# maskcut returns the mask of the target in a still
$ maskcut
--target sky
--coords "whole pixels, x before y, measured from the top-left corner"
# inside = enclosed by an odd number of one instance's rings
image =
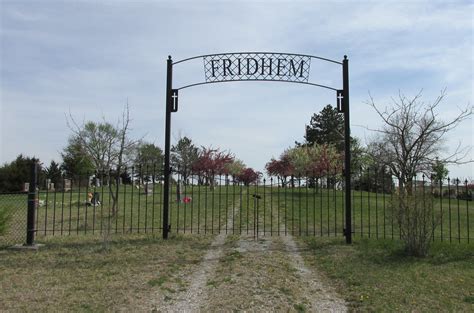
[[[383,123],[367,102],[371,95],[380,108],[387,106],[400,92],[411,98],[422,91],[422,100],[430,103],[445,89],[447,94],[438,111],[440,119],[451,119],[462,109],[473,104],[473,38],[474,4],[470,1],[178,1],[16,1],[0,0],[0,106],[0,163],[10,162],[20,153],[38,157],[46,165],[52,160],[61,161],[60,154],[71,134],[65,118],[70,114],[78,121],[100,121],[104,118],[114,124],[119,118],[128,100],[130,106],[132,121],[131,137],[144,139],[164,147],[166,60],[169,54],[175,60],[210,53],[247,51],[267,51],[309,54],[342,61],[344,55],[349,56],[351,131],[364,145],[376,135],[368,129],[379,129]],[[172,114],[172,143],[182,136],[189,136],[198,146],[211,146],[229,150],[249,166],[261,171],[269,160],[303,139],[305,127],[312,115],[328,104],[335,105],[336,97],[334,91],[305,85],[262,82],[238,82],[207,85],[180,90],[179,111]],[[338,65],[313,60],[311,66],[311,81],[340,88],[341,74]],[[174,67],[173,87],[204,80],[202,64],[182,63]],[[474,146],[472,117],[450,133],[445,143],[447,155],[460,142],[465,146]],[[474,164],[450,167],[450,176],[474,179]]]

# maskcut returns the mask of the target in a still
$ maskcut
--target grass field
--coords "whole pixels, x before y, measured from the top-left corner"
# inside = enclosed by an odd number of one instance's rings
[[[200,267],[204,253],[209,250],[213,235],[172,235],[167,242],[150,234],[139,234],[123,235],[118,234],[105,244],[103,239],[80,235],[72,237],[50,237],[46,246],[37,251],[0,250],[0,306],[6,311],[61,311],[83,312],[149,311],[151,300],[161,302],[169,301],[179,292],[185,292],[190,287],[187,278]],[[426,312],[472,312],[474,304],[474,249],[466,244],[435,243],[427,258],[404,257],[399,242],[393,241],[358,239],[350,247],[339,238],[323,238],[301,237],[298,248],[307,266],[322,273],[325,279],[333,284],[348,304],[351,311]],[[259,276],[259,284],[274,284],[276,279],[285,280],[284,274],[295,280],[294,269],[288,268],[287,274],[272,271],[281,267],[282,258],[269,265],[238,263],[242,260],[252,260],[257,257],[254,252],[244,255],[238,254],[230,248],[219,261],[219,266],[213,277],[208,280],[207,287],[219,294],[226,295],[225,286],[235,284],[235,279],[252,281],[252,277]],[[297,280],[291,286],[280,288],[281,296],[297,300],[292,288],[297,288]],[[304,312],[304,307],[296,303],[291,312]],[[274,245],[272,255],[284,253],[280,247]],[[239,238],[233,235],[229,244],[233,244]],[[241,303],[246,299],[234,299],[234,303]],[[231,301],[223,297],[215,302]],[[269,309],[274,303],[267,303]]]
[[[323,271],[337,286],[339,291],[346,299],[353,311],[372,312],[388,311],[393,312],[472,312],[474,308],[474,248],[468,244],[460,244],[434,243],[427,258],[417,258],[405,256],[400,242],[392,241],[357,240],[353,245],[346,245],[341,240],[318,238],[304,238],[301,243],[305,260],[310,266]]]
[[[72,238],[57,237],[49,239],[47,245],[38,251],[20,251],[4,250],[0,251],[0,311],[31,311],[46,312],[96,312],[137,311],[145,299],[158,298],[165,292],[171,292],[186,287],[184,279],[192,267],[199,263],[210,242],[210,236],[175,237],[167,242],[142,233],[124,236],[118,235],[104,247],[103,239],[80,235]]]
[[[208,186],[188,185],[182,191],[182,198],[187,197],[190,201],[186,203],[176,201],[176,186],[172,187],[170,199],[170,221],[172,233],[197,233],[202,234],[222,232],[237,234],[252,232],[258,228],[259,232],[267,235],[290,234],[300,236],[325,236],[340,237],[345,226],[344,194],[341,190],[318,188],[283,188],[276,186],[261,186],[223,185],[212,188]],[[162,229],[163,188],[161,184],[156,184],[152,192],[148,194],[129,185],[122,185],[119,190],[118,211],[116,215],[110,214],[111,202],[107,187],[74,189],[69,192],[40,192],[39,199],[42,205],[38,206],[36,225],[38,241],[51,236],[90,234],[99,234],[107,230],[111,233],[160,233]],[[353,191],[352,196],[353,218],[353,229],[355,237],[388,238],[399,238],[399,229],[390,208],[391,195],[387,194]],[[434,240],[441,241],[465,242],[473,240],[474,218],[474,211],[469,201],[445,198],[429,200],[434,202],[434,213],[432,217],[442,213],[442,224],[437,227]],[[24,242],[26,230],[26,215],[27,199],[25,193],[14,195],[0,195],[0,211],[9,213],[9,221],[0,237],[0,246]],[[98,192],[102,203],[96,206],[86,206],[86,199],[89,192]],[[229,227],[226,222],[229,218],[233,219]],[[252,195],[258,195],[258,200]]]
[[[24,251],[0,250],[0,292],[2,296],[0,306],[7,311],[27,311],[33,307],[40,311],[69,311],[90,312],[148,310],[151,298],[157,301],[171,301],[175,294],[189,289],[188,277],[197,269],[213,238],[219,231],[237,235],[231,237],[235,243],[240,234],[252,233],[258,226],[260,234],[273,235],[293,234],[298,237],[299,249],[308,267],[320,272],[334,285],[353,311],[444,311],[469,312],[474,308],[474,248],[464,240],[457,244],[457,234],[468,234],[467,221],[473,222],[470,203],[446,199],[434,206],[445,214],[443,233],[449,225],[449,201],[451,205],[452,243],[436,241],[426,258],[405,257],[394,226],[395,240],[384,240],[383,236],[391,238],[391,217],[387,206],[383,206],[383,195],[371,193],[354,193],[354,220],[356,232],[353,246],[345,245],[339,230],[343,228],[343,192],[324,189],[289,189],[249,186],[220,186],[213,190],[202,186],[186,187],[185,195],[193,200],[187,204],[171,201],[171,239],[166,241],[161,240],[160,213],[162,198],[158,188],[152,196],[139,193],[127,186],[120,190],[122,202],[118,216],[108,219],[109,200],[106,193],[101,194],[102,204],[96,208],[84,206],[85,192],[53,193],[40,193],[40,199],[46,204],[38,209],[38,241],[47,244],[38,251]],[[254,273],[245,273],[246,269],[265,271],[273,269],[271,265],[239,265],[239,273],[234,273],[236,266],[226,266],[240,260],[253,260],[251,256],[234,260],[233,249],[218,264],[224,264],[207,283],[219,293],[225,294],[225,290],[218,290],[232,283],[232,277],[241,277],[251,285]],[[25,229],[26,195],[2,195],[1,207],[13,212],[9,230]],[[257,275],[271,283],[276,278],[265,272]],[[295,303],[294,312],[305,311],[294,296],[291,300]],[[276,245],[274,255],[281,255],[281,260],[285,259],[284,251]],[[286,298],[294,292],[287,288],[279,288]],[[109,224],[112,237],[101,233]],[[372,238],[379,236],[379,240],[368,240],[369,224]],[[449,232],[445,232],[444,240],[449,239]],[[362,223],[366,231],[360,232]],[[257,193],[261,199],[253,198]]]

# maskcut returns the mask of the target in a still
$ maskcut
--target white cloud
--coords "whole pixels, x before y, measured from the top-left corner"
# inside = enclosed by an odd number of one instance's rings
[[[168,53],[175,59],[215,52],[261,50],[309,53],[337,60],[347,53],[350,58],[352,123],[376,127],[380,122],[365,103],[369,89],[380,103],[385,103],[401,89],[410,95],[423,88],[426,99],[433,99],[445,86],[448,91],[447,104],[442,107],[444,115],[452,114],[453,104],[464,105],[472,101],[472,19],[473,5],[468,2],[449,3],[426,1],[331,1],[256,1],[194,2],[188,1],[98,2],[76,2],[43,1],[39,2],[2,2],[1,46],[1,103],[0,162],[10,161],[19,153],[34,154],[46,161],[59,158],[58,152],[65,143],[68,133],[63,115],[70,110],[77,118],[98,119],[104,114],[114,120],[118,117],[128,96],[133,110],[133,134],[163,144],[165,64]],[[235,83],[187,89],[180,92],[180,111],[173,116],[173,134],[182,132],[192,137],[198,144],[220,146],[233,151],[248,164],[261,170],[265,162],[303,136],[304,127],[311,115],[328,103],[334,103],[334,93],[321,89],[285,84]],[[338,85],[341,76],[332,69],[313,63],[312,74],[319,84]],[[203,79],[199,61],[196,67],[176,67],[175,84]],[[452,138],[462,138],[472,143],[472,122],[465,124],[454,132]],[[353,127],[353,133],[361,137],[370,136],[364,129]],[[456,171],[474,176],[471,166]]]

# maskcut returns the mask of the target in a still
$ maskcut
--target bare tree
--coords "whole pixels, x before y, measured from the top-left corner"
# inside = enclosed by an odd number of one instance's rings
[[[85,122],[79,125],[70,113],[67,119],[68,126],[73,133],[70,140],[77,143],[84,154],[88,156],[92,161],[96,170],[101,172],[107,183],[112,201],[111,213],[114,215],[118,212],[118,201],[117,201],[119,189],[118,179],[121,171],[126,164],[126,157],[134,148],[138,141],[129,139],[130,125],[131,120],[128,101],[120,118],[117,122],[115,126],[105,120],[105,116],[100,123],[91,121]],[[115,184],[113,184],[112,178],[115,178]],[[116,172],[111,169],[116,168]]]
[[[416,190],[413,186],[413,179],[418,172],[430,173],[434,163],[440,161],[446,164],[459,164],[473,161],[468,159],[471,146],[462,148],[460,142],[453,153],[443,156],[445,139],[446,134],[472,115],[473,109],[468,105],[465,109],[461,109],[457,115],[449,120],[442,120],[437,111],[438,107],[445,97],[445,90],[431,103],[424,103],[421,99],[421,91],[415,97],[409,98],[400,93],[391,106],[380,109],[371,96],[369,103],[385,123],[381,129],[376,130],[379,134],[373,142],[369,144],[368,151],[376,162],[389,168],[391,173],[399,180],[399,194],[390,201],[391,210],[399,225],[402,239],[405,244],[406,253],[417,256],[425,256],[428,252],[434,231],[440,222],[439,213],[434,208],[430,200],[431,194],[425,194],[424,190]]]
[[[380,134],[369,146],[369,152],[380,162],[391,169],[392,174],[398,179],[401,193],[404,189],[411,194],[413,178],[417,173],[429,171],[433,163],[437,160],[447,164],[459,164],[472,162],[472,158],[467,160],[472,147],[462,147],[460,142],[452,153],[443,157],[444,143],[445,135],[456,127],[463,121],[471,117],[474,109],[469,105],[460,111],[454,118],[445,121],[440,118],[437,108],[446,96],[444,89],[433,103],[424,103],[421,99],[421,91],[412,98],[408,98],[400,92],[397,99],[392,99],[393,104],[383,109],[376,105],[374,99],[370,96],[369,104],[383,120],[385,126],[375,131]]]

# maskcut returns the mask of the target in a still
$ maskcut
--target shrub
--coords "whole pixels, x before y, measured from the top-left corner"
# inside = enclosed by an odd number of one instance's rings
[[[432,197],[429,193],[415,192],[412,194],[402,194],[392,200],[390,204],[400,227],[401,234],[401,238],[405,246],[405,252],[409,255],[422,257],[427,255],[434,231],[439,224],[441,219],[440,214],[434,212]]]

